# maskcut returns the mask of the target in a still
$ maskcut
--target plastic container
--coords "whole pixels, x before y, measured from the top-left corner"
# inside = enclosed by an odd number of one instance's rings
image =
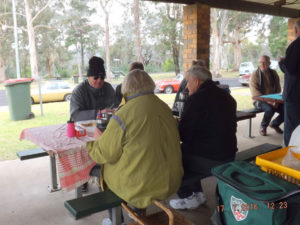
[[[6,89],[7,99],[8,97],[8,103],[10,115],[11,120],[15,120],[13,121],[28,119],[33,117],[31,111],[31,105],[30,86],[31,82],[35,79],[32,78],[22,78],[18,79],[11,79],[4,81],[4,85]]]
[[[291,183],[295,184],[300,185],[300,171],[284,166],[281,163],[288,150],[289,146],[285,148],[279,149],[274,151],[263,154],[256,157],[256,164],[261,167],[262,170],[266,172],[279,177]]]

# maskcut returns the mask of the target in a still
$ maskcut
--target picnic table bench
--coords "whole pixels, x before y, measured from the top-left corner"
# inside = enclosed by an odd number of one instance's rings
[[[67,209],[68,209],[76,220],[89,215],[95,213],[112,208],[113,210],[112,218],[113,220],[113,225],[117,225],[121,224],[120,218],[121,208],[120,206],[123,201],[119,197],[109,190],[105,190],[107,191],[97,193],[82,197],[66,201],[64,204]],[[257,155],[258,155],[272,151],[280,148],[282,146],[265,143],[248,149],[237,153],[236,156],[236,160],[248,161],[253,161]]]
[[[49,156],[49,154],[41,148],[37,148],[33,149],[30,149],[22,151],[17,152],[17,156],[18,156],[20,160],[26,160],[34,158],[37,158],[45,156]]]
[[[245,109],[247,110],[237,111],[236,113],[237,121],[246,120],[248,120],[248,124],[246,133],[246,137],[251,138],[253,138],[252,134],[251,136],[252,130],[252,118],[255,118],[257,113],[261,113],[262,111],[255,108]]]

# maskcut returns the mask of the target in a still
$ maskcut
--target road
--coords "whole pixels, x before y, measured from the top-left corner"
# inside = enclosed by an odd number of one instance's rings
[[[7,106],[8,105],[7,100],[7,99],[6,95],[5,90],[0,90],[0,106]]]
[[[225,84],[229,85],[230,88],[235,87],[242,87],[238,80],[238,78],[222,78],[218,79],[213,79],[216,80],[220,81],[221,84]],[[6,95],[5,90],[0,90],[0,106],[7,106],[8,104]]]

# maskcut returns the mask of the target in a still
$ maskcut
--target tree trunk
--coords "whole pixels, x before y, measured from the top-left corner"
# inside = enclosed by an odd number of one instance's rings
[[[84,45],[82,39],[82,32],[80,32],[80,49],[81,63],[81,73],[82,73],[85,67],[84,66]]]
[[[238,29],[234,29],[234,70],[237,71],[238,71],[241,61],[241,53],[242,49],[241,51],[240,37],[240,33]]]
[[[107,70],[106,72],[108,81],[111,81],[111,74],[110,57],[110,43],[109,36],[110,38],[109,33],[109,16],[107,12],[105,15],[105,24],[106,40],[106,66]]]
[[[140,26],[139,9],[139,0],[135,0],[135,14],[134,12],[135,18],[136,34],[136,40],[137,56],[137,61],[142,62],[143,62],[142,52],[141,43],[140,30]]]
[[[177,46],[176,47],[176,43],[174,43],[172,44],[173,54],[173,58],[175,69],[175,73],[176,75],[180,73],[179,60],[179,50]]]
[[[99,0],[100,5],[105,15],[105,30],[106,38],[105,42],[106,48],[106,73],[108,81],[111,81],[111,74],[110,57],[110,42],[109,37],[110,39],[109,32],[109,14],[106,8],[106,4],[104,7],[103,1],[101,0]],[[107,4],[108,2],[105,3]]]
[[[219,45],[220,41],[219,38],[219,34],[217,20],[218,18],[217,13],[217,9],[212,9],[212,47],[213,51],[212,68],[212,73],[213,77],[219,77],[220,75],[220,62]]]
[[[26,16],[27,28],[29,44],[30,59],[31,71],[31,76],[34,77],[39,77],[38,70],[37,56],[36,51],[35,38],[35,34],[32,22],[32,18],[31,11],[28,0],[24,0]]]
[[[51,66],[51,62],[49,54],[46,59],[46,65],[48,73],[48,78],[51,78],[52,77]]]

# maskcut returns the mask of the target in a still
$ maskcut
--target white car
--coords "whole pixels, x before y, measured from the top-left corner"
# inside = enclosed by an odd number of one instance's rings
[[[239,71],[240,76],[246,74],[250,74],[254,71],[254,67],[252,62],[244,62],[240,64]]]

